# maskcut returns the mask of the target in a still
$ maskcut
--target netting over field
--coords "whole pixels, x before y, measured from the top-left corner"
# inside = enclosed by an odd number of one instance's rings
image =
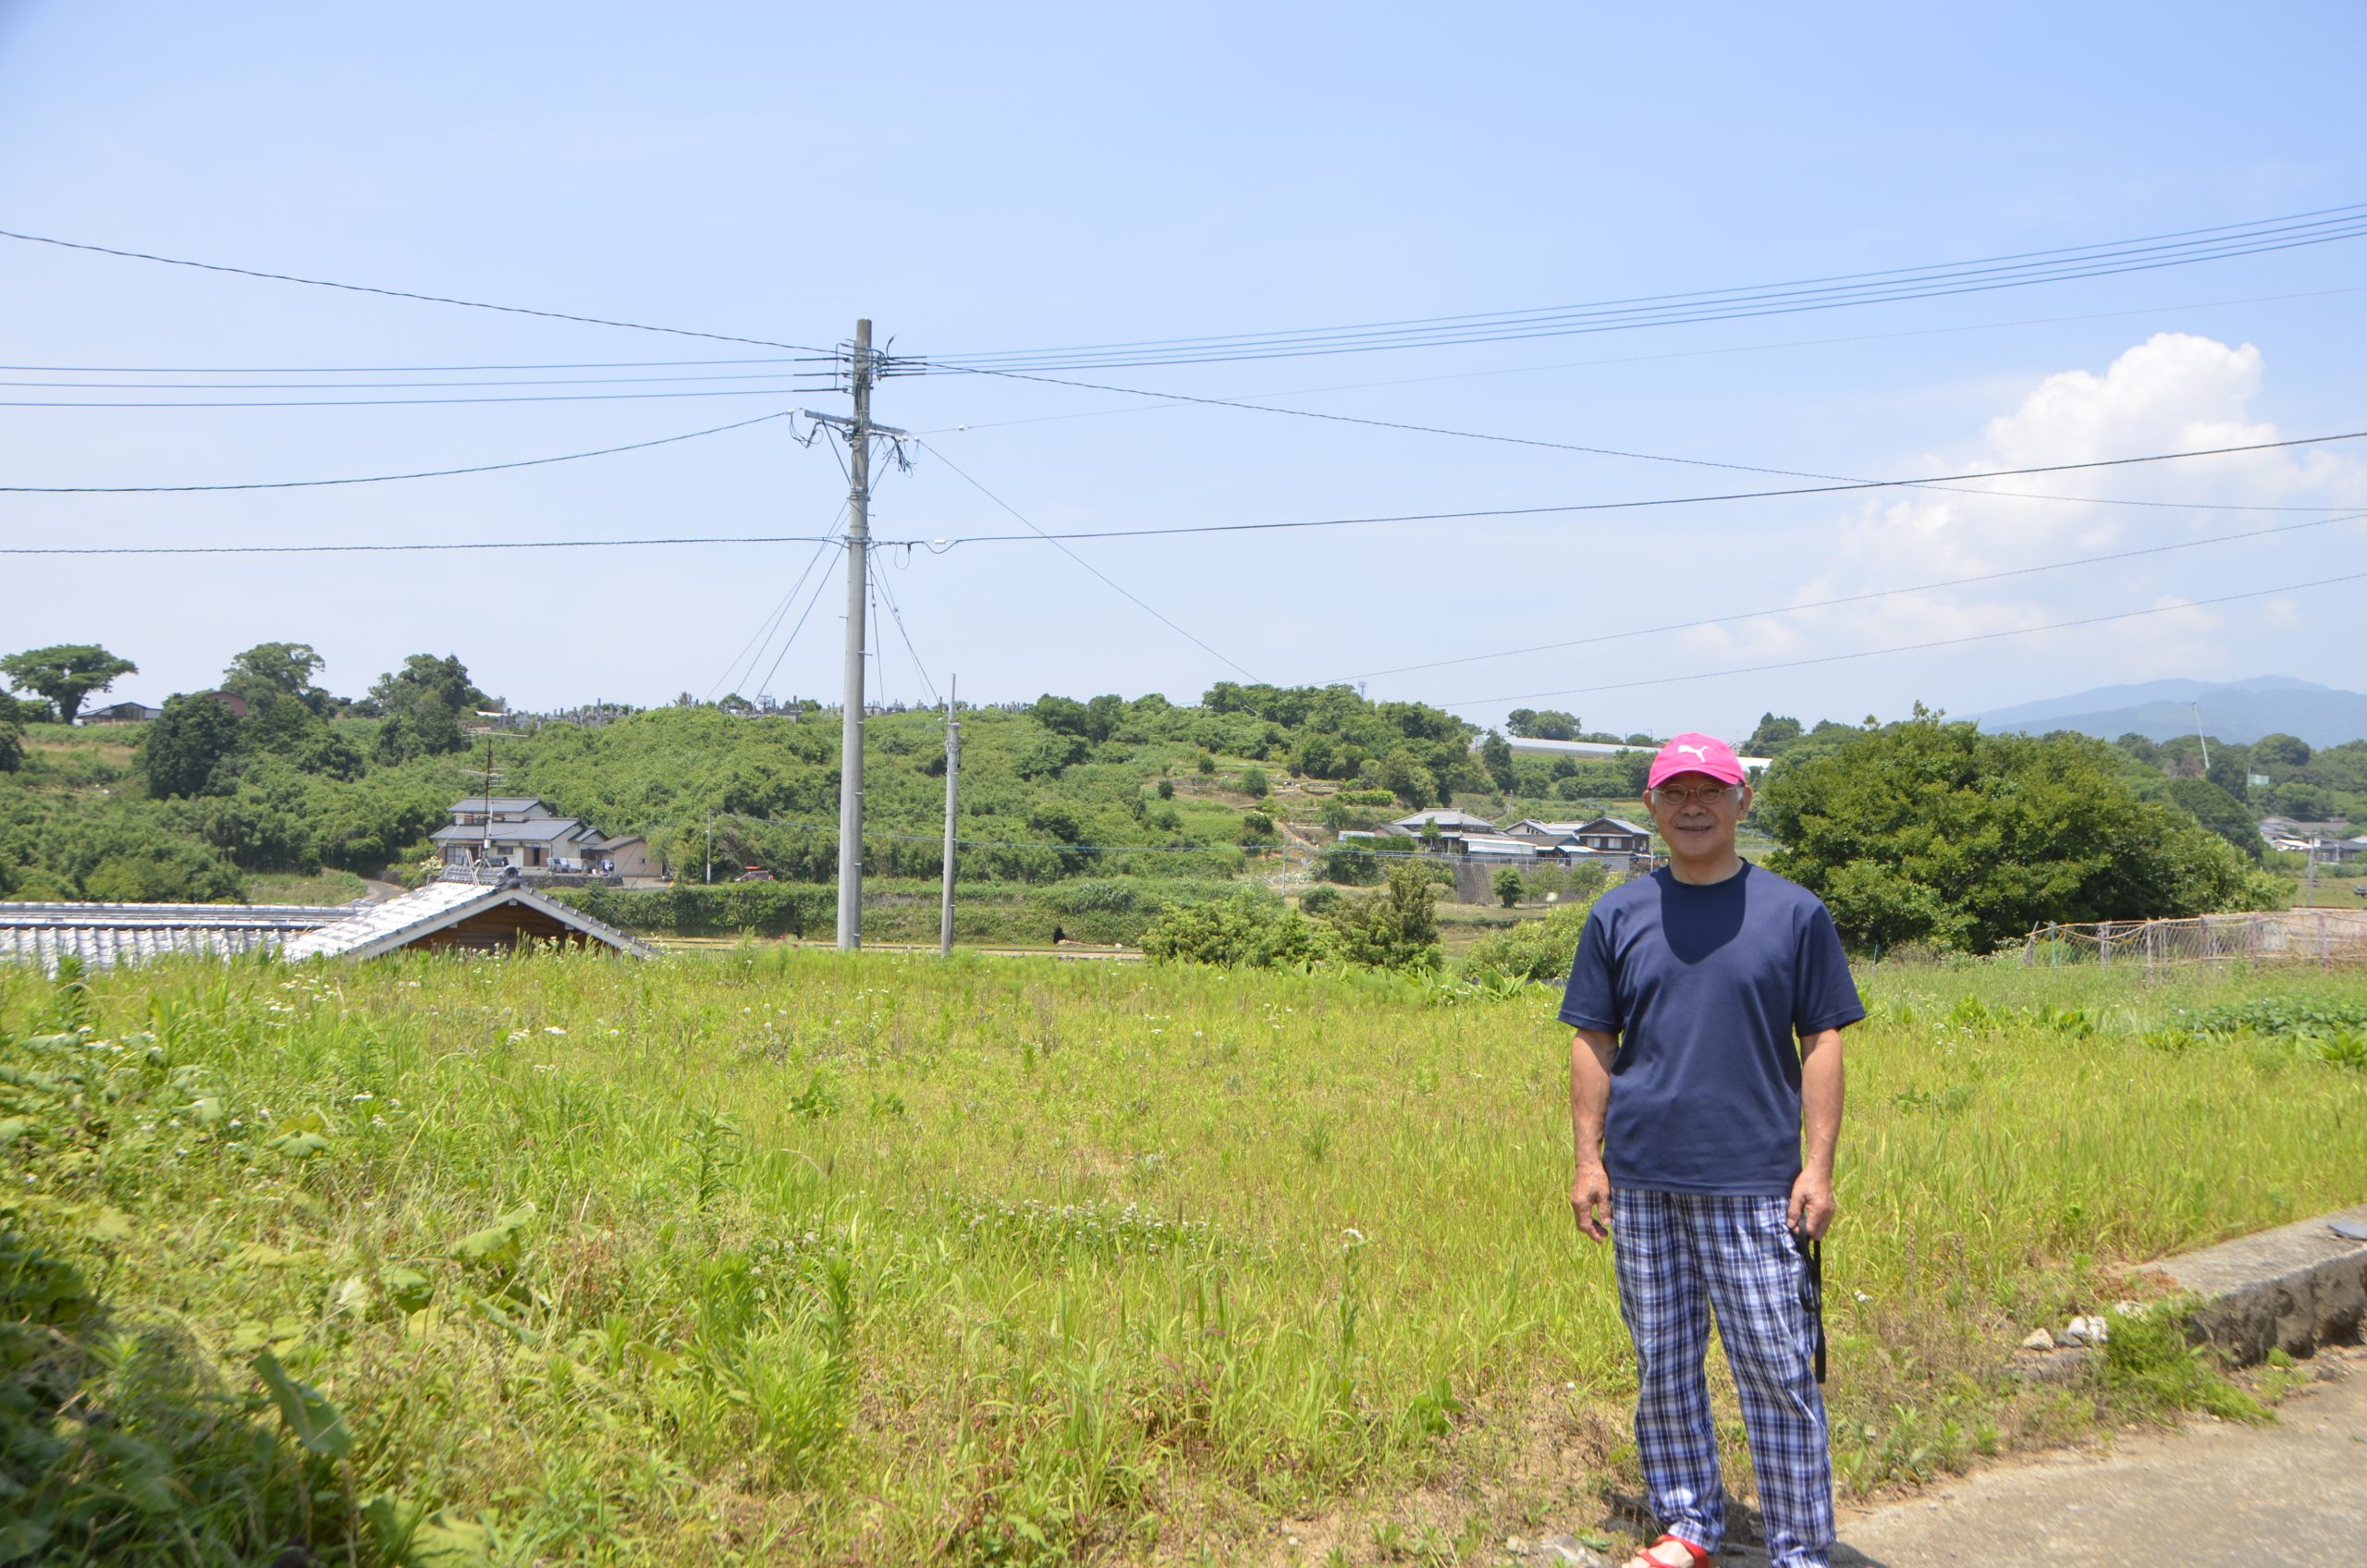
[[[2030,966],[2094,965],[2098,966],[2314,962],[2323,965],[2367,962],[2367,910],[2300,909],[2185,918],[2045,925],[2034,928],[2026,940],[2023,963]]]

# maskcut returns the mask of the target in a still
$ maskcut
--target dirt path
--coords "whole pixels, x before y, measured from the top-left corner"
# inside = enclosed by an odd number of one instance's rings
[[[2280,1422],[2263,1428],[2204,1422],[2176,1432],[2123,1434],[2108,1454],[2062,1453],[1993,1470],[1843,1523],[1836,1568],[1942,1568],[1942,1564],[2044,1565],[2048,1568],[2249,1568],[2275,1562],[2367,1562],[2367,1352],[2323,1352],[2319,1361],[2346,1374],[2294,1394],[2279,1408]],[[1721,1559],[1724,1568],[1756,1568],[1766,1560],[1756,1552],[1730,1552]]]

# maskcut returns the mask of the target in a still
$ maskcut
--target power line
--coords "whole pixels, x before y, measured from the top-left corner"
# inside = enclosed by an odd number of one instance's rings
[[[329,280],[188,259],[9,230],[0,229],[0,239],[256,279],[554,320],[709,340],[791,349],[803,353],[827,353],[814,346],[538,309],[514,306],[401,289]]]
[[[1062,537],[1044,531],[925,440],[919,444],[990,501],[1030,529],[1035,535],[1051,543],[1091,574],[1141,609],[1253,682],[1257,679],[1234,660],[1184,628],[1121,585],[1061,543]]]
[[[434,554],[449,549],[619,549],[644,545],[835,545],[839,541],[815,533],[717,533],[713,535],[676,535],[638,540],[450,540],[415,545],[0,545],[0,554]]]
[[[955,839],[957,846],[966,848],[1069,851],[1099,853],[1147,852],[1163,853],[1210,853],[1239,852],[1243,847],[1236,844],[1207,843],[1119,845],[1069,843],[1056,840],[1026,841]],[[830,833],[840,831],[835,825],[771,818],[741,813],[718,812],[717,816],[799,831]],[[865,839],[906,840],[936,844],[943,842],[941,834],[921,834],[865,829]]]
[[[1439,704],[1449,710],[1512,702],[1573,696],[1884,656],[2103,624],[2367,580],[2367,570],[2272,587],[2110,614],[1874,649],[1581,687]]]
[[[825,572],[816,575],[814,589],[797,620],[777,654],[764,681],[758,684],[757,691],[760,696],[768,695],[772,682],[788,653],[809,619],[823,592],[830,583],[829,574]],[[823,543],[836,543],[833,539]]]
[[[629,386],[696,382],[779,381],[786,372],[763,372],[486,380],[272,382],[134,382],[0,380],[0,387],[97,391],[155,390],[177,391],[220,390],[350,390],[483,388],[569,386]]]
[[[2187,459],[2287,448],[2367,437],[2367,430],[2263,443],[1972,473],[1860,482],[1765,490],[1507,508],[1245,523],[1197,524],[1140,529],[1083,530],[1038,533],[1055,544],[1065,540],[1159,537],[1349,527],[1380,524],[1585,513],[1928,486],[1944,481],[1963,484],[1980,480],[2122,467]],[[926,542],[937,554],[962,544],[1026,542],[1028,534],[978,534]]]
[[[808,389],[793,385],[783,385],[776,384],[763,386],[689,390],[558,394],[523,394],[479,397],[160,400],[27,399],[0,400],[0,408],[23,409],[135,410],[405,407],[579,402],[736,397],[784,398]]]
[[[181,375],[221,374],[253,375],[498,373],[537,371],[621,369],[698,368],[732,365],[779,365],[807,362],[803,356],[794,359],[777,357],[740,357],[727,359],[448,364],[337,366],[104,366],[33,364],[0,365],[0,373],[96,375],[160,374]]]
[[[2364,292],[2367,284],[2338,288],[2163,304],[2134,309],[2019,318],[1948,325],[1743,344],[1441,373],[1276,390],[1246,397],[1298,397],[1576,369],[1882,341],[2030,326],[2079,323]],[[969,423],[923,431],[923,435],[952,434],[1159,410],[1136,403],[1122,406]],[[1189,406],[1195,399],[1172,394],[1121,387],[1123,396],[1156,398],[1167,406]]]
[[[1045,349],[939,355],[912,363],[908,369],[1074,369],[1235,361],[1546,337],[1790,313],[1946,296],[2152,270],[2336,241],[2367,235],[2367,203],[2277,219],[1969,263],[1810,278],[1791,283],[1611,300],[1589,304],[1323,328]]]
[[[794,419],[794,410],[781,410],[720,425],[640,442],[554,456],[410,472],[324,479],[142,486],[48,486],[0,485],[0,494],[42,495],[113,495],[218,493],[364,484],[464,475],[548,465],[651,448],[710,436],[781,419]],[[509,545],[246,546],[5,549],[6,554],[263,554],[439,548],[569,547],[556,543],[531,542]],[[568,545],[662,543],[656,540],[577,541]],[[697,542],[779,543],[775,540],[705,540]]]
[[[873,574],[874,582],[886,603],[915,670],[931,697],[932,706],[942,706],[942,699],[913,643],[889,583],[884,573],[875,570]],[[883,667],[882,677],[883,691],[885,682]]]
[[[922,443],[950,469],[1034,531],[1031,534],[980,534],[935,539],[879,539],[877,547],[926,548],[938,555],[963,544],[1074,540],[1145,538],[1554,515],[1854,492],[1925,484],[1931,480],[1903,479],[1760,491],[1507,508],[1261,522],[1182,525],[1163,528],[1049,532],[1038,528],[926,441]],[[323,545],[80,546],[0,546],[0,556],[207,556],[399,553],[480,550],[767,545],[823,542],[811,535],[717,535],[479,542]],[[2116,467],[2317,445],[2367,437],[2365,431],[2271,442],[1944,477],[1960,481]],[[1073,552],[1065,552],[1110,586],[1241,673],[1248,672],[1135,597]],[[158,487],[162,491],[290,487],[295,484],[374,483],[362,479],[300,482],[286,484]],[[154,493],[141,486],[109,490],[34,490],[0,486],[0,493],[80,494]],[[657,445],[740,427],[729,425],[639,445]],[[490,466],[490,470],[571,459],[554,458]],[[469,473],[486,469],[458,469],[437,473]],[[392,479],[438,476],[423,474],[383,476]]]
[[[1719,616],[1368,671],[1336,678],[1323,684],[1335,684],[1577,647],[1729,623],[1733,621],[1864,603],[1884,598],[1964,586],[2282,534],[2367,519],[2367,512],[2356,512],[2251,531],[2201,538],[1801,603],[1729,613]]]
[[[1850,476],[1600,447],[1489,432],[1476,431],[1179,393],[1167,393],[1016,372],[980,370],[977,374],[1164,400],[1269,413],[1394,431],[1432,435],[1485,442],[1573,452],[1585,455],[1857,484],[1877,484]],[[1939,492],[2017,499],[2180,509],[2207,509],[2195,503],[1974,490],[1955,484],[1920,481],[1882,482]],[[2304,510],[2323,508],[2228,507],[2223,509]]]
[[[820,541],[814,555],[774,612],[768,618],[760,619],[757,630],[711,685],[703,701],[711,700],[744,656],[749,664],[740,684],[753,679],[754,664],[763,656],[763,650],[786,617],[797,595],[835,539],[835,531],[845,508],[842,503],[832,521],[833,534]]]

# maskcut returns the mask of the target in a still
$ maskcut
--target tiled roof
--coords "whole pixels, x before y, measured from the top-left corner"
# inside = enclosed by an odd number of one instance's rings
[[[31,961],[53,974],[60,958],[70,954],[93,970],[178,953],[231,954],[277,947],[289,938],[353,917],[357,906],[279,906],[64,903],[0,903],[0,960]]]
[[[451,825],[431,833],[430,839],[440,843],[483,841],[489,837],[493,843],[543,843],[590,831],[583,822],[574,818],[541,818],[512,822],[494,822],[488,830],[484,825]]]
[[[602,943],[639,957],[654,957],[654,950],[621,931],[522,887],[460,881],[436,881],[416,890],[361,910],[350,919],[304,934],[288,942],[282,955],[291,961],[322,956],[365,958],[398,949],[470,916],[510,903],[523,904]]]
[[[1394,825],[1417,831],[1425,822],[1433,824],[1441,830],[1476,829],[1493,833],[1496,829],[1496,824],[1460,811],[1448,809],[1434,809],[1417,813],[1397,819]]]
[[[453,803],[449,810],[454,814],[470,813],[482,815],[487,812],[521,812],[535,806],[548,804],[538,797],[488,797],[481,796],[463,799]]]

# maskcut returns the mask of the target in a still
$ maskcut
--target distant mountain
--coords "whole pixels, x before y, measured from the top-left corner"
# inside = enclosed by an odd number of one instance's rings
[[[2179,679],[2103,687],[1974,716],[1982,729],[1993,732],[2040,733],[2058,729],[2075,730],[2110,740],[2133,731],[2158,741],[2195,731],[2198,704],[2204,733],[2231,742],[2249,743],[2273,732],[2296,735],[2315,749],[2367,737],[2367,695],[2287,677],[2271,676],[2225,683]]]

